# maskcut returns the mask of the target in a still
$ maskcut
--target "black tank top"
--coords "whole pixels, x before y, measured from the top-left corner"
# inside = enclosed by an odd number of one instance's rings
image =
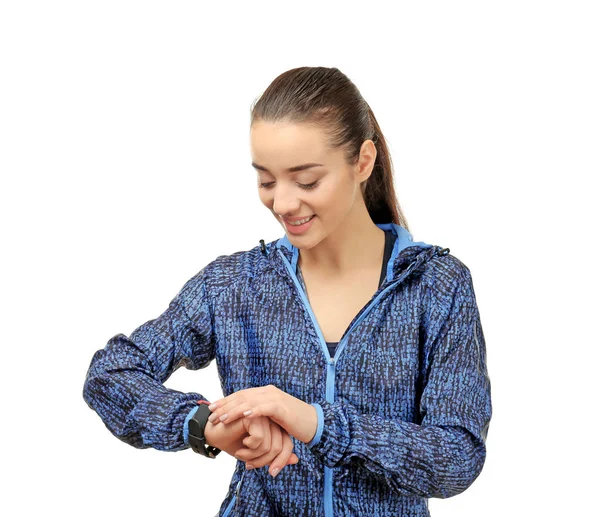
[[[390,231],[385,231],[385,243],[383,260],[380,278],[379,282],[379,286],[382,285],[386,277],[387,268],[387,264],[391,256],[395,241],[397,237]],[[338,342],[326,342],[331,357],[333,357],[337,348]],[[306,293],[306,289],[300,270],[299,273],[299,277],[303,288]]]

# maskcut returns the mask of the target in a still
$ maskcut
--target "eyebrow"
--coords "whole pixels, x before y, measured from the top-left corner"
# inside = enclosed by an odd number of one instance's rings
[[[291,173],[304,170],[315,167],[323,166],[322,164],[314,163],[309,163],[301,165],[300,165],[288,168],[287,172]],[[253,162],[252,161],[252,165],[255,169],[270,172],[266,167],[260,165]]]

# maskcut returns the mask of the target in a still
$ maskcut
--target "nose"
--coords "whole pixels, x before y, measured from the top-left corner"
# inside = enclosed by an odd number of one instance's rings
[[[296,195],[293,188],[283,184],[273,187],[273,211],[280,216],[284,216],[290,214],[297,213],[300,206],[300,202]]]

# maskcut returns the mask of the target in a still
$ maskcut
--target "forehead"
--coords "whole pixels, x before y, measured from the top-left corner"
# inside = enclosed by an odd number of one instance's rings
[[[324,133],[321,129],[308,124],[286,123],[279,122],[275,123],[260,121],[252,125],[250,133],[250,142],[253,161],[259,163],[267,162],[276,167],[289,167],[291,162],[303,163],[307,161],[315,161],[324,160],[327,153]]]

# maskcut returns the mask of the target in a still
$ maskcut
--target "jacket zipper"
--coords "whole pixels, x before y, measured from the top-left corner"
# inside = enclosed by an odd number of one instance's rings
[[[237,511],[239,499],[239,492],[246,470],[244,469],[241,477],[237,484],[234,495],[232,499],[224,512],[223,517],[227,517],[231,515],[232,509]],[[237,515],[237,512],[233,515]]]
[[[326,392],[326,401],[334,403],[335,371],[335,366],[346,343],[348,336],[352,331],[366,316],[370,311],[378,302],[385,293],[396,286],[409,276],[416,262],[411,263],[398,279],[394,281],[386,287],[365,306],[361,310],[362,312],[345,332],[337,347],[336,352],[333,358],[330,357],[329,351],[313,311],[292,267],[281,250],[278,250],[283,259],[287,269],[296,286],[305,307],[308,311],[316,331],[319,337],[327,363]],[[326,517],[333,517],[332,482],[332,477],[333,473],[331,468],[324,466],[324,509]]]

